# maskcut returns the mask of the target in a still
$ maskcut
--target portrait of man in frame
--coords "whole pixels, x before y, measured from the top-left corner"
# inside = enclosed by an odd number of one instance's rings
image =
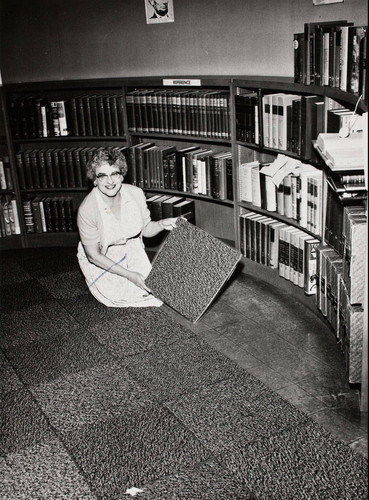
[[[146,22],[147,24],[166,23],[170,22],[174,22],[173,0],[145,0]]]

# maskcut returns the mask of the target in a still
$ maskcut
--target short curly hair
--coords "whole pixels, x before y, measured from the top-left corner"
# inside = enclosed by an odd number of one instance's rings
[[[121,151],[117,149],[113,148],[102,148],[97,149],[93,154],[91,158],[87,163],[86,167],[87,171],[86,174],[88,179],[93,180],[96,178],[96,169],[100,167],[102,164],[107,162],[109,165],[117,167],[123,176],[125,176],[128,170],[127,163],[125,157]]]

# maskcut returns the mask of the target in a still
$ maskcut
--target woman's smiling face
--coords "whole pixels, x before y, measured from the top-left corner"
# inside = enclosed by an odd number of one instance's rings
[[[115,165],[111,165],[107,162],[103,162],[96,170],[96,184],[101,193],[109,197],[113,197],[117,195],[121,188],[123,181],[123,176],[120,171]]]

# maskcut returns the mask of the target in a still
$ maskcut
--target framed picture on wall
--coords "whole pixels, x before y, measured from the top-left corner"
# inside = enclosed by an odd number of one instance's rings
[[[144,0],[145,4],[146,18],[146,23],[148,24],[163,23],[174,22],[173,0]]]

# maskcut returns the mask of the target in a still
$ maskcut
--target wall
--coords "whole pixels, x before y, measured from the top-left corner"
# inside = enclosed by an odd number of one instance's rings
[[[342,3],[313,7],[313,0],[174,0],[174,23],[146,25],[144,0],[2,0],[1,24],[0,65],[4,83],[32,81],[111,77],[161,75],[171,76],[200,75],[258,75],[293,76],[293,33],[303,31],[304,22],[323,20],[346,19],[357,24],[367,24],[367,2],[363,0],[346,0]]]

